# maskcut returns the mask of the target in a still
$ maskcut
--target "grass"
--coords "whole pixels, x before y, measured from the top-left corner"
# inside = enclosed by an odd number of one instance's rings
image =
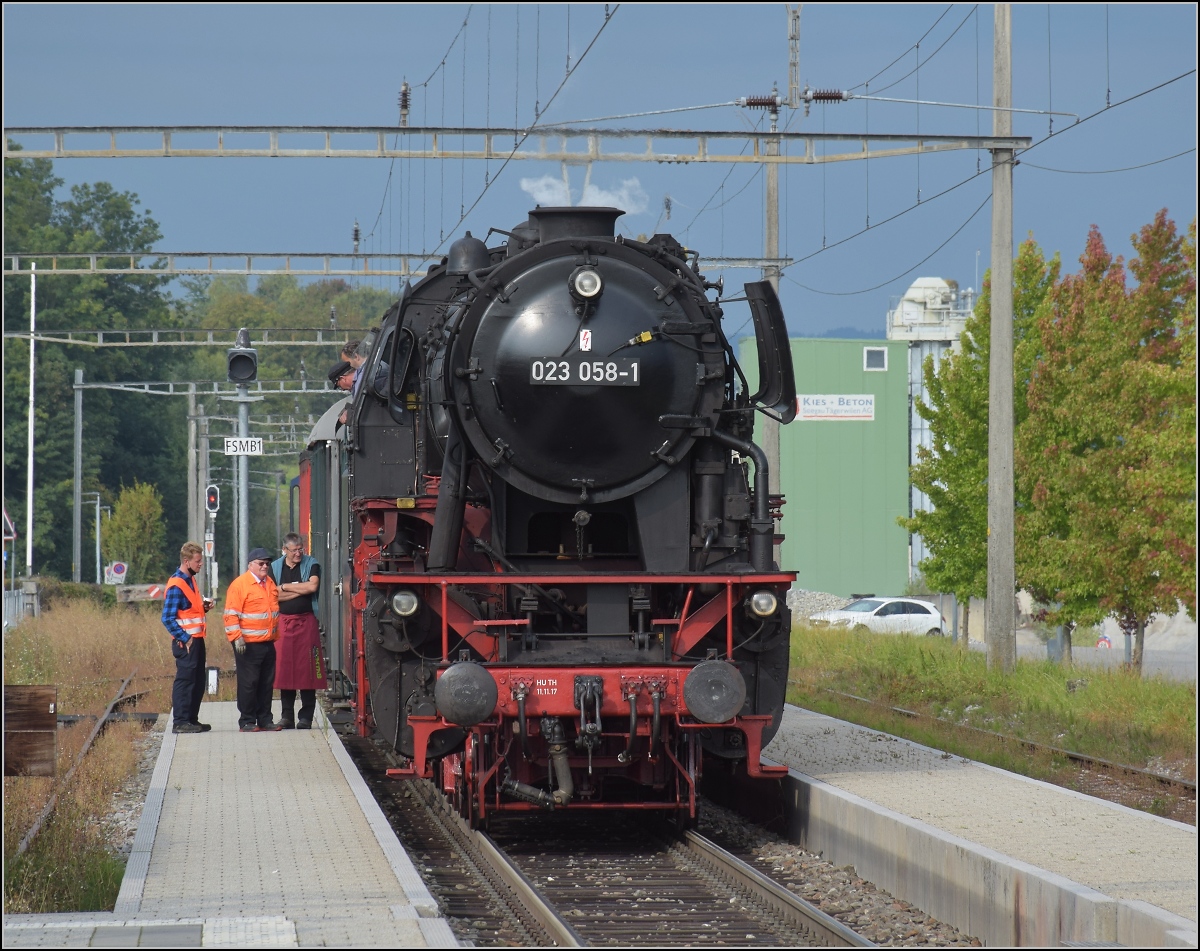
[[[1061,766],[1052,754],[1029,754],[1024,748],[957,729],[954,724],[975,727],[1135,767],[1178,771],[1194,782],[1196,769],[1196,685],[1134,676],[1118,670],[1064,667],[1048,662],[1018,661],[1016,672],[1007,676],[987,669],[985,654],[961,650],[945,639],[888,636],[798,627],[793,633],[790,702],[1001,767],[1051,780]],[[947,724],[909,718],[838,696],[830,691],[853,694],[872,701],[953,721]]]
[[[105,730],[60,798],[51,819],[24,855],[16,857],[16,847],[74,762],[93,727],[88,721],[57,731],[56,778],[6,777],[4,783],[4,913],[91,911],[113,908],[124,870],[124,859],[115,853],[98,819],[108,813],[113,796],[138,768],[133,741],[141,728],[135,723],[113,723]],[[176,672],[169,639],[159,619],[161,605],[105,607],[94,600],[55,599],[39,618],[28,619],[4,636],[4,683],[56,685],[58,692],[58,712],[101,715],[126,677],[136,668],[137,674],[125,692],[140,694],[135,705],[123,709],[164,713],[171,708],[171,686]],[[233,652],[222,632],[218,615],[209,615],[216,627],[207,639],[207,665],[233,669]],[[236,688],[232,678],[222,678],[216,700],[234,700]]]

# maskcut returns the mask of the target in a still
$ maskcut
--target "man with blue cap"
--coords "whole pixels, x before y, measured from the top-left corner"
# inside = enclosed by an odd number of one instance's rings
[[[247,572],[233,580],[226,595],[224,617],[226,636],[234,646],[237,675],[237,701],[239,712],[239,727],[242,732],[278,731],[283,727],[272,719],[271,705],[276,665],[275,642],[278,638],[279,597],[276,584],[270,573],[271,553],[260,546],[249,552]]]

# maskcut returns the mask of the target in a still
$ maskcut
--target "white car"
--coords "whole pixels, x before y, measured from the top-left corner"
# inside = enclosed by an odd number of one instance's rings
[[[839,610],[820,612],[809,617],[809,622],[814,625],[855,629],[861,627],[876,633],[941,636],[949,626],[934,604],[911,598],[886,598],[870,597],[857,599]]]

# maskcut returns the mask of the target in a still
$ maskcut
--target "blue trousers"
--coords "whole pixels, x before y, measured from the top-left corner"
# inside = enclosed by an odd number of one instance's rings
[[[192,637],[190,641],[190,650],[182,643],[172,638],[172,653],[176,663],[176,675],[172,688],[173,726],[187,722],[196,723],[205,689],[206,665],[206,655],[205,638]]]

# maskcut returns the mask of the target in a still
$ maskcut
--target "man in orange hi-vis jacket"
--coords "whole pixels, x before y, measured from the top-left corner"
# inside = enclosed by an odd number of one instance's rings
[[[247,572],[234,579],[227,591],[224,612],[225,634],[234,646],[237,672],[237,698],[240,732],[277,731],[283,727],[272,719],[271,704],[276,664],[275,642],[278,638],[277,625],[279,614],[278,590],[270,572],[270,552],[260,547],[249,552]]]

